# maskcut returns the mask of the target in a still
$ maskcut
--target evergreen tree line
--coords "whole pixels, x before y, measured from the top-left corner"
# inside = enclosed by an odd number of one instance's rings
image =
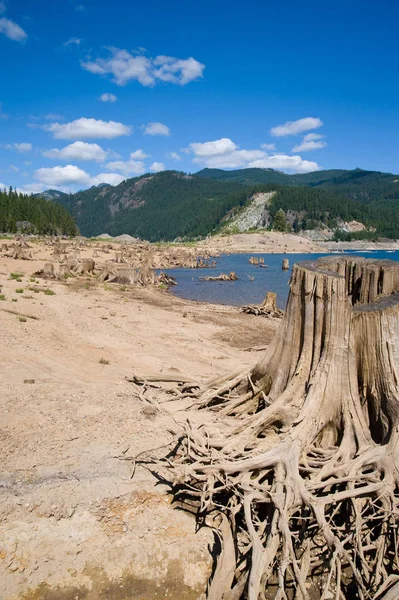
[[[271,213],[272,227],[279,230],[292,229],[296,232],[325,225],[334,230],[338,230],[339,220],[347,221],[356,220],[377,231],[369,233],[374,237],[384,237],[399,238],[399,201],[393,198],[379,199],[366,198],[358,192],[378,180],[386,180],[386,176],[378,178],[376,173],[351,172],[352,181],[362,182],[362,187],[355,188],[359,197],[346,197],[334,188],[315,184],[338,172],[319,172],[306,174],[308,185],[295,186],[276,183],[240,183],[227,179],[221,180],[174,171],[166,171],[158,174],[150,173],[139,177],[126,180],[117,186],[99,186],[74,194],[61,196],[59,200],[65,208],[72,213],[82,234],[89,237],[105,233],[115,236],[124,233],[152,241],[171,241],[177,238],[193,239],[206,236],[223,228],[229,216],[242,209],[256,192],[276,191],[267,209]],[[290,217],[290,224],[279,217],[273,225],[277,213],[281,208],[285,217],[290,210],[297,214],[293,223]],[[341,176],[336,178],[347,183],[349,175],[341,172]],[[289,176],[277,173],[282,179]],[[276,173],[265,171],[267,175]]]
[[[5,233],[15,233],[19,231],[26,233],[33,233],[43,235],[64,235],[73,236],[78,233],[77,227],[72,216],[61,204],[38,197],[34,197],[18,193],[10,187],[8,191],[6,190],[0,191],[0,232]]]
[[[302,229],[312,229],[324,224],[333,229],[337,229],[338,237],[338,223],[339,219],[346,221],[356,220],[362,223],[368,228],[376,231],[358,232],[351,234],[342,234],[342,238],[348,239],[374,237],[399,238],[399,202],[395,199],[389,199],[367,202],[357,198],[340,196],[333,192],[322,188],[296,187],[283,186],[278,189],[271,202],[270,211],[274,223],[279,209],[284,213],[278,216],[276,228],[281,231],[284,226],[284,222],[282,218],[289,211],[294,211],[303,214],[302,218],[296,218],[293,225],[293,229],[296,233]]]

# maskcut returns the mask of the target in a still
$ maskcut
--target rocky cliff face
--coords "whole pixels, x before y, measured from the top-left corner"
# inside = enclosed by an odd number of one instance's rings
[[[257,193],[253,195],[249,204],[244,209],[234,216],[225,224],[225,232],[243,232],[255,228],[262,228],[270,226],[270,214],[267,208],[270,206],[270,202],[275,192],[268,192],[266,193]]]

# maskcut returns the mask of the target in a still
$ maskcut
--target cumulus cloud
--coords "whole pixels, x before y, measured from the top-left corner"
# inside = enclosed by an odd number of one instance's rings
[[[127,177],[134,175],[140,175],[146,172],[144,161],[131,159],[127,161],[113,161],[107,164],[106,168],[112,171],[116,171],[121,173]]]
[[[104,93],[100,96],[99,100],[103,102],[113,103],[117,101],[117,96],[111,93]]]
[[[260,145],[260,148],[266,151],[275,151],[276,149],[276,148],[275,144],[271,143],[270,144],[264,143]]]
[[[17,192],[29,195],[32,194],[39,193],[45,190],[43,184],[39,183],[31,183],[26,185],[25,185],[20,188],[17,188]],[[65,191],[69,191],[66,188]],[[64,190],[59,190],[62,191]]]
[[[301,143],[295,146],[292,150],[292,152],[303,152],[321,149],[327,146],[326,140],[325,142],[320,135],[316,134],[309,134],[304,137]]]
[[[145,160],[145,159],[150,157],[151,156],[150,154],[146,154],[140,147],[137,151],[136,149],[135,151],[130,153],[130,158],[133,160]]]
[[[221,139],[213,141],[202,143],[191,143],[189,146],[190,150],[195,154],[197,158],[219,156],[228,154],[232,154],[239,147],[228,138],[221,138]]]
[[[275,127],[271,129],[271,133],[273,136],[280,137],[291,135],[296,135],[308,130],[316,129],[322,126],[323,122],[318,118],[311,117],[307,117],[294,121],[288,121],[281,125]]]
[[[125,180],[125,177],[117,173],[100,173],[91,179],[91,185],[98,185],[102,183],[106,183],[114,186],[118,185]]]
[[[240,149],[233,141],[228,138],[221,138],[223,139],[202,143],[192,143],[188,146],[193,156],[193,162],[211,168],[249,168],[253,167],[264,168],[272,168],[278,170],[285,170],[295,172],[307,172],[318,170],[319,166],[315,162],[303,160],[299,155],[291,156],[279,153],[273,154],[269,154],[263,150]]]
[[[126,135],[132,134],[132,128],[119,122],[97,120],[93,118],[81,118],[71,122],[63,124],[58,123],[58,122],[43,126],[45,130],[53,133],[53,137],[57,139],[89,139],[98,138],[111,139]]]
[[[153,162],[150,166],[150,171],[158,173],[157,172],[165,171],[166,169],[164,163],[160,162]]]
[[[19,153],[23,153],[30,152],[32,149],[32,144],[30,143],[15,143],[11,144],[7,144],[3,146],[5,149],[9,149],[18,151]]]
[[[35,171],[34,178],[43,184],[52,187],[73,185],[79,185],[86,186],[90,184],[91,178],[89,174],[75,165],[70,164],[65,166],[58,166],[50,168],[40,168]]]
[[[168,126],[159,122],[150,122],[146,125],[142,125],[142,130],[144,135],[148,135],[155,136],[155,135],[168,136],[170,135],[170,130]]]
[[[150,156],[151,155],[146,154],[142,149],[139,149],[131,153],[130,154],[130,159],[135,160],[144,160]]]
[[[122,175],[115,173],[103,173],[93,176],[75,165],[70,164],[65,166],[58,166],[50,168],[41,168],[36,170],[34,174],[34,179],[40,183],[32,185],[40,188],[39,192],[45,187],[57,188],[62,190],[69,191],[73,188],[80,187],[87,187],[104,183],[108,183],[115,186],[125,179]],[[25,189],[33,187],[31,186],[25,186]]]
[[[82,40],[79,38],[73,38],[75,37],[71,38],[66,42],[62,45],[66,48],[70,47],[71,46],[78,46],[80,45]]]
[[[185,85],[190,82],[202,77],[205,66],[192,57],[185,59],[180,59],[168,56],[159,56],[152,58],[141,55],[134,55],[125,50],[114,48],[110,48],[110,56],[107,58],[99,58],[95,60],[82,61],[80,66],[92,73],[100,75],[111,75],[113,80],[116,84],[121,86],[134,79],[144,86],[154,86],[157,82],[162,81],[180,85]]]
[[[289,171],[297,173],[305,173],[319,170],[320,168],[316,162],[305,160],[298,155],[291,156],[282,154],[274,154],[276,155],[267,156],[261,159],[255,160],[248,164],[248,167],[259,168],[271,168],[276,170]]]
[[[169,152],[171,153],[167,154],[167,157],[175,161],[179,161],[181,160],[181,156],[176,152]]]
[[[319,140],[323,138],[324,138],[324,136],[320,134],[316,133],[308,133],[310,134],[306,134],[303,138],[304,143],[305,142]]]
[[[1,16],[0,21],[0,32],[10,39],[14,41],[19,41],[21,42],[27,40],[27,34],[18,24],[11,20]],[[0,14],[4,13],[6,9],[4,3],[0,3]]]
[[[43,156],[48,158],[68,161],[73,160],[102,162],[108,157],[108,152],[101,148],[98,144],[92,143],[88,143],[81,141],[77,141],[61,149],[56,149],[56,148],[43,152]]]

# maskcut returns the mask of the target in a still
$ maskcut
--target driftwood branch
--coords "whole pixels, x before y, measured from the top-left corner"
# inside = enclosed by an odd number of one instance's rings
[[[35,320],[39,320],[39,317],[32,315],[19,312],[11,309],[1,308],[0,309],[3,313],[4,312],[12,314],[18,316]]]

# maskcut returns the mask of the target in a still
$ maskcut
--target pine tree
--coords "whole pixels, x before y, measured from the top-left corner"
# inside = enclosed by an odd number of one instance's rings
[[[277,212],[274,218],[273,222],[273,226],[272,226],[274,230],[283,232],[287,230],[287,221],[286,216],[284,210],[280,208]]]

